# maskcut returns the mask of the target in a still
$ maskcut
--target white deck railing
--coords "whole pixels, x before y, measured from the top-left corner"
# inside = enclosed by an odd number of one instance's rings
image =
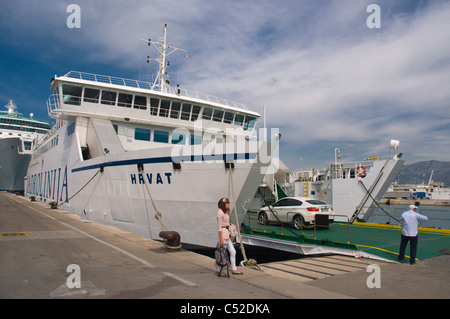
[[[119,85],[123,86],[143,89],[160,92],[151,82],[108,76],[88,73],[76,71],[71,71],[63,76],[66,77],[85,80],[103,83]],[[249,110],[245,104],[239,103],[223,98],[221,98],[196,91],[179,88],[180,87],[175,88],[168,86],[168,93],[180,96],[199,99],[232,107],[240,108],[245,110]]]

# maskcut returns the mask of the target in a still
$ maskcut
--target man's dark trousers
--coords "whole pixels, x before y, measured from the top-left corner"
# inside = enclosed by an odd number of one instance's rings
[[[405,237],[402,233],[401,238],[400,249],[398,259],[400,262],[403,261],[406,247],[408,243],[408,240],[410,243],[410,264],[411,264],[415,263],[418,240],[418,236],[417,235],[412,237],[406,236]]]

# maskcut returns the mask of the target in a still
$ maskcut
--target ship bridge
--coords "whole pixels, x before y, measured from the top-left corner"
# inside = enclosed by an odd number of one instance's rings
[[[238,129],[243,134],[249,135],[254,131],[256,120],[261,116],[257,113],[249,110],[245,105],[193,91],[179,88],[175,89],[171,87],[166,93],[152,88],[152,83],[141,81],[87,73],[71,71],[63,76],[52,78],[52,87],[53,93],[47,101],[47,106],[50,117],[65,120],[73,120],[77,117],[96,117],[125,122],[131,122],[179,127],[180,125],[194,129],[194,124],[201,122],[205,128],[213,126],[224,131],[228,128]]]
[[[150,82],[140,81],[75,71],[71,71],[66,74],[52,79],[52,94],[47,101],[49,117],[72,122],[77,125],[72,127],[71,131],[77,130],[83,159],[87,159],[105,154],[105,149],[109,152],[131,151],[161,146],[160,143],[185,145],[186,146],[202,144],[206,141],[216,140],[215,142],[223,145],[227,142],[237,139],[247,142],[255,139],[256,122],[261,115],[248,109],[245,105],[208,95],[179,88],[166,87],[165,91],[155,89]]]
[[[224,143],[231,137],[246,141],[255,139],[255,124],[260,115],[247,109],[244,105],[200,93],[178,88],[175,90],[170,87],[164,92],[153,88],[151,83],[147,82],[80,72],[76,71],[71,71],[63,76],[52,78],[52,87],[53,93],[47,101],[47,105],[49,116],[56,119],[76,122],[81,146],[83,151],[87,148],[89,137],[87,133],[92,126],[97,126],[97,131],[102,132],[99,136],[116,133],[121,143],[114,143],[117,147],[110,145],[109,149],[118,147],[126,151],[149,148],[158,143],[193,145],[202,144],[207,132],[208,140],[215,139],[217,143]],[[107,121],[100,125],[100,121]],[[100,153],[104,148],[99,149]]]

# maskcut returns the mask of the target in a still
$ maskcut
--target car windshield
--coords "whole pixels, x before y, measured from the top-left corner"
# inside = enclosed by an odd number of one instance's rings
[[[278,202],[274,204],[274,207],[291,206],[301,206],[302,204],[302,202],[298,200],[289,198],[285,198],[278,201]]]
[[[314,205],[325,205],[327,204],[323,202],[318,200],[307,200],[308,203]]]
[[[285,206],[286,206],[287,200],[288,199],[284,199],[280,200],[273,205],[274,207]]]

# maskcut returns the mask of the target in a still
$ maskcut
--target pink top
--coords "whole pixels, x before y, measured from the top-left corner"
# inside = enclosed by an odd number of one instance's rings
[[[230,235],[229,227],[230,225],[230,218],[229,214],[225,214],[220,208],[217,214],[218,227],[219,233],[221,230],[222,234],[222,240],[224,245],[228,244]]]

